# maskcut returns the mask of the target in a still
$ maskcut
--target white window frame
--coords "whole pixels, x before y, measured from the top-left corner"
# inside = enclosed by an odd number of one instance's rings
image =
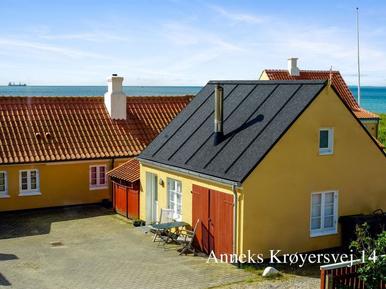
[[[338,212],[339,196],[338,191],[334,190],[328,190],[330,191],[317,192],[311,193],[310,210],[310,236],[313,237],[323,236],[328,235],[337,234],[338,232],[338,216],[339,218]],[[333,213],[333,227],[326,228],[324,227],[325,215],[325,195],[328,193],[332,193],[334,194],[333,199],[334,201],[333,206],[334,204]],[[318,229],[312,229],[312,218],[313,220],[312,213],[313,207],[312,200],[314,195],[321,195],[321,216],[320,214],[321,221],[320,228]]]
[[[167,178],[167,195],[168,201],[167,199],[169,209],[173,209],[173,218],[177,221],[181,221],[182,219],[182,196],[183,198],[182,191],[182,182],[178,180],[170,178]],[[179,213],[178,211],[178,200],[177,196],[180,195],[180,205],[181,209]],[[179,183],[179,187],[180,191],[178,193],[178,185]]]
[[[107,166],[105,165],[90,165],[89,168],[89,189],[91,190],[95,190],[104,189],[108,188],[107,177]],[[103,167],[104,167],[105,175],[104,184],[101,184],[100,172],[100,168]],[[96,176],[97,176],[96,180],[96,184],[92,184],[92,168],[96,167]]]
[[[39,170],[37,169],[30,169],[28,170],[19,170],[19,196],[32,196],[41,195],[40,188],[40,177]],[[27,189],[22,189],[22,173],[25,172],[27,173]],[[34,189],[31,188],[31,172],[36,172],[36,188]]]
[[[4,190],[2,191],[0,191],[0,198],[8,198],[10,197],[8,193],[8,180],[7,171],[0,171],[0,174],[4,174]]]
[[[320,128],[319,131],[319,139],[318,143],[319,151],[319,155],[332,155],[334,152],[334,129],[332,128]],[[320,138],[320,133],[323,131],[327,131],[328,133],[328,147],[326,148],[322,148],[320,147],[320,143],[321,139]]]

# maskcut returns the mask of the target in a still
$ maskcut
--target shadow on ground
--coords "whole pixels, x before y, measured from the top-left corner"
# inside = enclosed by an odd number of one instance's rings
[[[0,272],[0,286],[11,286],[11,284]]]
[[[24,211],[8,213],[2,213],[0,216],[1,220],[0,225],[0,239],[5,239],[38,235],[47,234],[50,232],[52,223],[77,219],[81,219],[113,214],[113,211],[98,205],[90,205],[86,206],[76,206],[57,208],[37,209],[39,210]]]

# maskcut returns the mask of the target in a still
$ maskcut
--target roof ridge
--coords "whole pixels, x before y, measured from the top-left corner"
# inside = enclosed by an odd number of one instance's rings
[[[333,72],[331,73],[336,73],[340,74],[340,71],[338,70],[328,70],[330,69],[325,70],[321,70],[319,69],[315,70],[309,69],[311,70],[305,69],[300,69],[300,72],[314,72],[312,73],[319,72],[328,73]],[[289,73],[287,69],[264,69],[264,71],[279,72],[285,72]]]

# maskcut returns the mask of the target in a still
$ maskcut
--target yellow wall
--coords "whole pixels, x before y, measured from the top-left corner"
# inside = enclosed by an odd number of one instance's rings
[[[111,160],[97,160],[95,161],[88,161],[51,163],[16,165],[12,165],[0,166],[0,171],[7,171],[8,179],[8,190],[9,198],[0,198],[0,211],[16,210],[57,206],[61,206],[79,204],[95,203],[99,202],[103,199],[111,199],[111,188],[92,190],[89,189],[89,165],[107,165],[107,170],[111,169]],[[39,169],[40,189],[41,195],[33,196],[19,196],[19,170],[27,170],[30,169]],[[124,161],[120,159],[115,161],[115,167]]]
[[[244,202],[243,231],[244,231],[243,248],[263,253],[271,249],[280,249],[291,252],[311,251],[340,245],[339,234],[310,238],[310,211],[311,193],[332,190],[337,190],[339,195],[338,206],[338,212],[339,216],[362,213],[369,213],[378,208],[386,209],[386,158],[361,126],[346,108],[332,89],[327,86],[313,103],[293,125],[243,184]],[[334,155],[318,155],[318,135],[320,127],[332,127],[334,131]]]

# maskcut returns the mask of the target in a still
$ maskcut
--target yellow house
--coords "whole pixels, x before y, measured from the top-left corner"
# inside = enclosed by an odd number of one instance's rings
[[[208,253],[212,250],[217,254],[244,253],[268,254],[270,250],[282,250],[280,254],[310,251],[340,246],[339,216],[370,213],[379,208],[386,210],[386,157],[383,151],[331,85],[324,81],[269,81],[210,81],[191,102],[138,157],[141,164],[140,216],[149,223],[156,221],[161,208],[173,208],[175,219],[185,221],[193,225],[199,220],[197,235],[200,248]]]
[[[330,80],[338,94],[351,110],[354,114],[368,130],[373,137],[378,138],[379,124],[380,120],[379,116],[372,112],[366,110],[360,106],[354,97],[350,89],[345,82],[339,71],[329,70],[300,70],[297,63],[298,58],[288,58],[288,69],[264,69],[260,75],[260,80]],[[380,143],[378,144],[382,146],[384,146]]]
[[[114,75],[108,79],[108,90],[104,97],[0,97],[0,211],[7,211],[70,205],[95,203],[112,199],[111,186],[106,176],[107,171],[138,155],[155,136],[168,124],[171,119],[181,111],[190,100],[191,96],[169,97],[126,97],[122,90],[122,77]]]

